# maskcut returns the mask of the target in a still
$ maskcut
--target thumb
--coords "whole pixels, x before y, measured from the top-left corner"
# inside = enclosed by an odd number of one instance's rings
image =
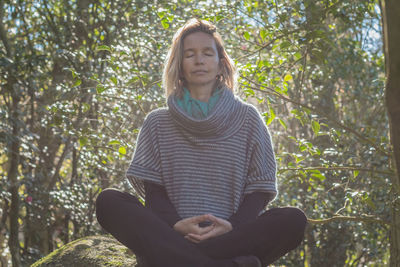
[[[211,214],[206,214],[204,220],[206,220],[210,221],[214,223],[218,223],[219,222],[219,218]]]
[[[190,219],[191,224],[192,223],[199,223],[203,221],[207,220],[206,215],[200,215],[192,217]]]

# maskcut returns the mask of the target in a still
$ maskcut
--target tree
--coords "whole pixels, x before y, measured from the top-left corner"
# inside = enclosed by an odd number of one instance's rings
[[[396,171],[392,178],[392,184],[391,193],[392,197],[391,214],[391,226],[390,235],[391,255],[390,266],[400,266],[400,53],[398,49],[398,44],[400,41],[400,19],[398,15],[400,12],[400,2],[392,0],[387,0],[382,2],[384,33],[384,48],[386,65],[386,105],[389,118],[390,130],[390,139],[393,149],[393,157],[391,160],[392,168]]]
[[[98,192],[110,186],[131,190],[123,176],[134,149],[138,130],[147,112],[166,103],[160,83],[163,60],[173,34],[186,20],[194,16],[212,21],[217,25],[229,52],[236,61],[240,74],[238,94],[260,108],[272,134],[279,166],[278,178],[280,193],[273,205],[293,205],[304,208],[311,222],[303,246],[280,260],[281,264],[298,266],[345,265],[350,266],[366,264],[385,265],[389,256],[385,244],[391,217],[388,208],[397,194],[388,195],[382,188],[390,188],[394,167],[386,164],[392,154],[388,140],[389,126],[383,105],[384,63],[380,39],[372,37],[380,34],[377,1],[297,0],[227,1],[223,5],[217,1],[129,1],[78,1],[1,1],[0,16],[0,126],[0,178],[1,232],[0,241],[8,242],[14,266],[27,265],[63,244],[83,236],[101,232],[94,217],[94,203]]]

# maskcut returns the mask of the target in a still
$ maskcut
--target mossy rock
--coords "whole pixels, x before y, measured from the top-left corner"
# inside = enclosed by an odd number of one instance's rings
[[[45,267],[49,266],[54,267],[99,267],[136,266],[136,257],[128,248],[124,246],[111,236],[90,236],[83,238],[71,242],[54,251],[45,257],[34,263],[31,267]]]

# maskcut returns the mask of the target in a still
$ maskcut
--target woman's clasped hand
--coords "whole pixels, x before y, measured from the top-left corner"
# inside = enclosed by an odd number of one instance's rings
[[[201,215],[187,218],[181,220],[176,223],[173,228],[178,232],[182,234],[188,240],[195,243],[198,243],[208,239],[214,237],[224,234],[232,230],[232,226],[230,222],[226,220],[216,217],[210,214]],[[208,221],[211,224],[202,228],[200,224]]]

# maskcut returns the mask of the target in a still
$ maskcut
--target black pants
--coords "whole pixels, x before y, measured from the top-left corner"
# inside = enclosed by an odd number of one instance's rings
[[[232,259],[237,256],[254,255],[260,258],[264,266],[271,263],[299,245],[302,241],[307,220],[303,212],[299,209],[290,207],[269,209],[255,220],[246,224],[240,225],[229,232],[220,236],[212,238],[196,244],[187,240],[158,217],[148,208],[143,206],[133,195],[113,189],[106,189],[99,194],[96,203],[96,209],[97,219],[102,227],[119,241],[130,249],[138,256],[145,258],[150,266],[185,267],[201,267],[205,266],[226,267],[236,266]]]

